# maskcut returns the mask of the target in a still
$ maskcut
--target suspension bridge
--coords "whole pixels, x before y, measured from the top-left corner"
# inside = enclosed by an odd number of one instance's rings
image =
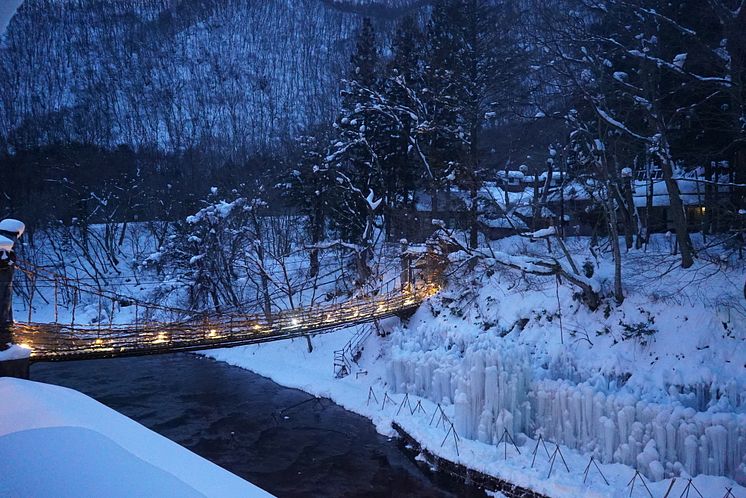
[[[243,313],[237,310],[226,312],[196,312],[164,306],[85,287],[79,282],[64,276],[47,272],[28,264],[17,267],[35,279],[45,278],[54,284],[55,321],[47,323],[28,321],[14,321],[9,327],[11,342],[29,349],[31,361],[64,361],[132,356],[222,348],[281,340],[327,332],[341,328],[366,323],[393,316],[402,316],[412,312],[428,297],[436,293],[439,287],[427,278],[415,283],[411,267],[406,278],[399,277],[383,284],[378,288],[337,303],[314,305],[265,313]],[[85,291],[99,295],[99,321],[93,324],[76,323],[74,310],[71,320],[63,323],[57,320],[57,289],[72,288],[74,295]],[[101,320],[102,299],[110,301],[111,305],[124,303],[134,307],[134,320],[129,323],[115,323],[111,317],[108,324]],[[154,312],[160,310],[183,318],[170,320],[153,318]]]

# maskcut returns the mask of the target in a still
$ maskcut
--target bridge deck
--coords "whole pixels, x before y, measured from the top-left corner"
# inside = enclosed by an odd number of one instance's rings
[[[432,292],[428,288],[412,291],[403,291],[356,299],[338,304],[297,309],[279,312],[269,319],[262,315],[218,315],[178,322],[145,322],[133,324],[84,326],[56,323],[15,323],[11,328],[13,342],[31,349],[31,361],[60,361],[117,357],[212,349],[280,340],[322,332],[401,314],[413,310]]]

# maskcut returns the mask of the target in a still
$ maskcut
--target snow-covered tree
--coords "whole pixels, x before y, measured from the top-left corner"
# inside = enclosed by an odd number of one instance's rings
[[[316,277],[319,273],[319,261],[320,251],[318,247],[327,235],[327,229],[330,210],[333,205],[335,192],[335,182],[333,176],[325,159],[325,146],[317,136],[306,135],[298,138],[298,144],[301,150],[301,156],[294,167],[290,172],[287,179],[279,185],[287,202],[294,206],[298,207],[307,218],[307,231],[311,247],[309,251],[310,269],[310,277]]]
[[[332,222],[343,241],[355,248],[358,277],[361,284],[370,276],[369,264],[376,225],[377,210],[381,202],[383,183],[379,153],[382,149],[381,142],[387,139],[387,124],[382,114],[370,104],[379,97],[380,85],[378,51],[371,19],[364,18],[358,36],[356,49],[351,58],[351,67],[348,79],[343,80],[342,103],[340,114],[334,125],[337,136],[333,141],[329,155],[325,159],[325,168],[330,168],[335,183],[334,204]]]
[[[426,87],[433,92],[432,101],[445,107],[442,121],[461,144],[459,148],[449,145],[450,152],[458,166],[454,170],[456,182],[469,192],[470,247],[476,247],[478,231],[477,219],[478,211],[477,194],[481,182],[483,129],[489,121],[505,117],[514,104],[513,99],[522,83],[519,67],[523,60],[523,50],[514,31],[513,5],[508,1],[474,0],[448,0],[436,3],[428,29],[428,55],[426,65]]]
[[[704,120],[715,102],[722,106],[723,99],[732,94],[734,84],[719,40],[701,20],[711,18],[712,11],[697,1],[700,16],[690,16],[692,6],[655,0],[575,0],[558,9],[543,8],[543,28],[537,42],[548,56],[545,62],[558,73],[560,86],[570,90],[576,100],[573,104],[576,108],[582,104],[592,111],[592,118],[584,121],[593,125],[595,137],[606,144],[613,135],[618,143],[625,139],[644,162],[653,161],[660,167],[666,185],[672,221],[681,254],[682,267],[692,266],[694,254],[688,232],[686,216],[675,174],[677,158],[685,152],[687,131],[694,122]],[[610,158],[617,174],[631,163],[629,155],[617,154]]]

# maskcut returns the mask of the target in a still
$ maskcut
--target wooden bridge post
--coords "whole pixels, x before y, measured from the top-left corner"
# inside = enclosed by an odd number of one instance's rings
[[[9,348],[9,344],[12,340],[10,331],[10,327],[13,322],[12,293],[13,293],[13,278],[15,267],[15,253],[5,245],[0,245],[0,352]],[[0,240],[0,244],[9,239],[4,237]]]
[[[400,239],[401,249],[401,270],[400,274],[401,290],[405,291],[412,288],[413,284],[413,277],[411,265],[411,258],[408,252],[408,243],[407,239]]]
[[[13,291],[12,286],[16,260],[14,249],[14,244],[22,234],[25,228],[24,224],[16,220],[7,219],[0,222],[0,377],[5,376],[28,378],[28,371],[29,361],[28,354],[24,351],[19,353],[12,350],[3,354],[11,348],[12,340],[11,327],[13,323],[12,297]]]

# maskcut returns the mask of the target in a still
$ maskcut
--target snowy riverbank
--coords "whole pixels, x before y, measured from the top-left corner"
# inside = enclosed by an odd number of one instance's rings
[[[0,378],[0,496],[111,497],[151,496],[166,497],[270,497],[268,493],[77,391],[50,385],[10,378]]]
[[[391,421],[395,421],[432,453],[551,496],[629,496],[631,479],[640,471],[632,496],[648,496],[639,479],[643,478],[655,496],[662,496],[673,482],[672,494],[679,495],[694,475],[693,485],[705,496],[723,496],[732,485],[737,496],[746,495],[746,373],[746,331],[740,294],[744,273],[734,255],[702,253],[694,269],[680,270],[662,241],[647,252],[629,255],[625,269],[626,301],[618,306],[610,298],[594,313],[573,298],[573,289],[550,279],[483,269],[463,276],[420,309],[403,328],[390,321],[388,337],[370,336],[354,373],[343,379],[333,378],[333,351],[342,348],[355,331],[351,329],[313,338],[314,351],[308,354],[305,341],[285,342],[207,352],[210,357],[252,370],[283,385],[330,398],[346,408],[369,417],[381,433],[392,434]],[[609,260],[592,258],[582,241],[569,245],[579,262],[593,264],[597,286],[607,296],[612,273]],[[557,442],[570,472],[557,454],[553,467],[542,445],[533,459],[538,436]],[[502,241],[494,248],[517,254],[531,253],[531,246],[524,238]],[[519,451],[504,443],[506,430],[515,437]],[[583,476],[592,454],[604,477],[592,464],[585,484]],[[424,410],[399,409],[406,395],[412,408],[419,402]],[[457,450],[452,436],[445,437],[451,424],[460,437]],[[444,414],[432,415],[440,402]],[[547,443],[550,456],[556,447]]]
[[[334,379],[333,357],[356,332],[355,328],[313,337],[314,353],[308,353],[305,339],[206,352],[209,356],[253,371],[284,385],[331,399],[347,409],[370,418],[380,433],[392,435],[391,422],[395,421],[430,452],[552,496],[630,496],[627,485],[638,470],[656,494],[662,495],[675,477],[673,493],[681,493],[690,475],[704,496],[724,496],[729,485],[746,485],[746,309],[741,290],[746,273],[737,249],[694,238],[699,251],[694,267],[682,271],[677,257],[671,255],[672,238],[657,234],[647,248],[626,253],[622,270],[625,301],[618,305],[612,296],[614,266],[610,255],[598,248],[590,251],[588,238],[568,238],[566,244],[577,265],[601,296],[601,306],[594,312],[574,296],[577,291],[569,282],[502,267],[485,257],[474,269],[455,257],[449,272],[449,284],[401,327],[394,321],[387,323],[388,337],[370,336],[350,377]],[[79,301],[76,319],[88,323],[127,322],[138,309],[133,305],[103,306],[89,298]],[[149,271],[113,281],[118,293],[149,300],[168,277]],[[493,242],[483,253],[547,257],[547,241],[514,236]],[[537,436],[558,442],[571,473],[557,460],[552,468],[544,451],[531,466]],[[52,288],[40,288],[32,316],[52,320]],[[610,483],[606,485],[592,465],[587,487],[582,476],[592,454]],[[503,445],[505,429],[516,438],[521,454]],[[413,407],[419,402],[426,413],[398,408],[406,394]],[[451,422],[460,439],[458,455],[451,435],[443,442]],[[550,253],[561,262],[566,258],[554,243]],[[71,309],[61,310],[60,321],[71,320]],[[17,317],[29,312],[17,299]],[[295,305],[310,303],[300,294]],[[444,412],[432,417],[438,402]],[[634,495],[645,488],[636,483]],[[133,270],[122,263],[123,274]]]
[[[402,329],[385,338],[371,336],[359,361],[361,375],[353,374],[342,379],[334,378],[332,365],[333,351],[341,348],[354,333],[354,329],[347,329],[339,332],[313,338],[314,351],[309,354],[304,339],[204,352],[207,356],[254,371],[285,386],[297,388],[321,397],[328,397],[347,409],[368,417],[382,434],[395,435],[390,423],[394,420],[433,454],[553,497],[628,497],[629,493],[628,483],[635,473],[631,467],[619,464],[599,464],[610,484],[606,485],[599,473],[591,472],[585,485],[582,475],[589,460],[587,455],[562,445],[561,451],[571,471],[567,472],[560,460],[556,462],[551,476],[547,479],[550,463],[542,447],[532,469],[531,462],[536,441],[524,436],[516,437],[520,454],[509,444],[505,461],[505,444],[493,445],[461,437],[458,443],[458,454],[452,436],[441,446],[447,431],[442,421],[439,425],[440,412],[432,419],[437,406],[427,398],[409,395],[409,406],[416,408],[419,401],[424,411],[417,409],[413,414],[407,405],[399,410],[404,394],[392,394],[387,381],[387,360],[391,344]],[[727,487],[735,486],[736,496],[746,495],[746,489],[723,477],[697,476],[693,482],[705,496],[721,496]],[[654,483],[645,479],[655,496],[662,496],[671,483],[669,478]],[[455,420],[454,405],[442,405],[450,422]],[[639,480],[632,496],[648,496]],[[678,478],[675,485],[678,495],[687,483]],[[385,392],[391,398],[382,409]],[[367,399],[372,390],[376,398]],[[549,446],[550,455],[555,447]]]

